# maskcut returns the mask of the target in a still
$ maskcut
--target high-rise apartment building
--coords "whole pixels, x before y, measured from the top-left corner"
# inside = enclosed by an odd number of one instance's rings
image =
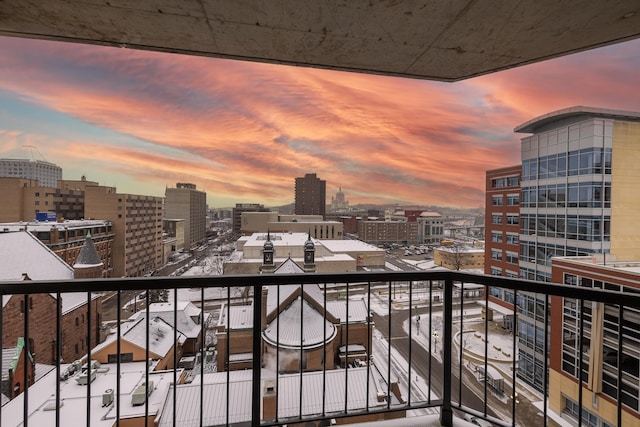
[[[52,163],[40,160],[16,159],[0,159],[0,177],[19,178],[34,180],[38,181],[38,186],[42,187],[55,188],[57,185],[57,181],[62,179],[62,168]]]
[[[303,177],[295,178],[295,215],[322,215],[324,217],[326,210],[326,181],[319,179],[314,172],[313,174],[307,174]]]
[[[151,272],[162,266],[162,205],[163,199],[159,197],[117,193],[116,187],[94,186],[87,186],[85,190],[85,216],[92,218],[99,218],[111,221],[114,235],[113,250],[113,277],[129,277],[142,276]]]
[[[165,193],[165,211],[164,215],[166,219],[184,219],[184,247],[188,249],[204,241],[206,237],[207,228],[206,215],[206,192],[197,190],[195,184],[183,183],[177,183],[175,188],[166,188]]]

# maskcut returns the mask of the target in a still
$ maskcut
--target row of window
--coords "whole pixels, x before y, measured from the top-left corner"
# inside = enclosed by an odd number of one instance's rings
[[[579,182],[581,183],[555,184],[527,187],[522,187],[522,207],[540,207],[544,208],[567,207],[583,207],[592,208],[611,207],[611,183],[593,182]]]
[[[520,260],[527,262],[541,264],[547,266],[551,266],[551,258],[558,256],[587,256],[593,254],[592,250],[573,247],[566,247],[562,245],[557,245],[539,242],[522,241],[520,247]],[[528,279],[531,277],[523,277]],[[533,280],[538,280],[534,278]]]
[[[512,176],[510,177],[498,178],[492,179],[492,188],[496,188],[513,187],[518,186],[520,181],[518,176]]]
[[[506,202],[507,206],[518,206],[520,198],[519,194],[508,194],[510,195],[506,195]],[[495,206],[501,206],[504,204],[504,200],[505,196],[501,195],[494,195],[496,196],[492,196],[492,205]]]
[[[506,235],[506,243],[508,244],[512,244],[517,245],[519,241],[519,235],[515,233],[511,232],[507,232]],[[491,241],[495,243],[503,243],[503,233],[498,231],[492,231],[491,234]]]
[[[520,221],[520,233],[524,235],[534,235],[538,236],[597,242],[605,241],[610,241],[611,231],[611,221],[610,216],[600,216],[541,214],[537,215],[531,214],[522,214]]]
[[[612,148],[599,148],[593,147],[584,149],[550,155],[528,160],[522,161],[522,180],[527,180],[546,179],[551,178],[590,174],[611,174],[611,164]]]
[[[506,224],[512,225],[516,225],[519,224],[519,214],[515,213],[507,213],[506,216]],[[504,216],[501,212],[500,214],[492,214],[492,224],[503,224],[504,222]]]

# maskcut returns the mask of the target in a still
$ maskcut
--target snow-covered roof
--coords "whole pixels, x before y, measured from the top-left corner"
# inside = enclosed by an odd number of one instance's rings
[[[274,272],[274,274],[289,274],[304,273],[305,271],[292,259],[289,256],[283,263],[278,266]]]
[[[335,336],[337,332],[335,325],[325,319],[323,315],[302,298],[298,297],[287,307],[280,313],[279,317],[275,319],[268,325],[263,333],[263,338],[268,342],[274,345],[278,344],[281,348],[290,348],[299,349],[301,346],[306,349],[311,349],[323,345],[326,337],[326,342],[330,342]]]
[[[282,418],[314,415],[322,413],[324,399],[324,410],[328,413],[344,411],[346,402],[348,412],[387,405],[386,401],[378,401],[378,393],[386,393],[386,385],[377,380],[372,369],[369,376],[368,367],[346,369],[309,372],[302,373],[302,395],[300,374],[286,374],[278,376],[278,416]],[[207,404],[203,406],[202,420],[205,425],[224,425],[228,423],[245,423],[251,421],[252,401],[245,396],[250,396],[252,383],[251,370],[229,372],[229,391],[227,395],[227,371],[205,375],[204,384],[195,383],[178,385],[176,391],[176,424],[182,426],[193,426],[200,425],[200,412],[194,409],[200,407],[201,398],[200,391],[202,386],[203,398]],[[157,427],[173,427],[173,390],[169,390]],[[263,384],[267,375],[273,375],[264,369],[262,373]],[[322,393],[324,383],[326,393]],[[300,407],[300,397],[302,397],[302,407]],[[275,386],[275,379],[270,380]]]
[[[437,213],[438,212],[423,211],[420,215],[420,217],[441,217],[441,214]]]
[[[28,231],[47,232],[54,228],[61,229],[67,229],[71,230],[105,226],[111,226],[113,222],[105,220],[65,220],[61,222],[55,221],[42,221],[14,222],[0,223],[0,230],[4,231],[15,232],[21,231],[26,229]]]
[[[368,243],[358,240],[322,240],[321,244],[331,252],[335,254],[337,253],[354,252],[360,251],[367,252],[384,253],[384,249],[382,249]]]
[[[172,326],[159,317],[150,319],[148,328],[149,342],[149,353],[158,357],[164,357],[170,352],[174,345],[174,332]],[[140,317],[131,324],[124,324],[125,328],[121,333],[121,339],[130,343],[140,348],[145,349],[147,345],[147,322],[144,321],[144,317]],[[110,334],[105,341],[95,347],[91,353],[96,353],[117,340],[117,334]],[[184,343],[185,339],[184,335],[178,332],[177,336],[180,343]]]
[[[223,325],[231,330],[246,329],[253,329],[253,305],[223,305],[220,311],[219,325]],[[230,325],[227,322],[227,311],[231,320]]]
[[[72,378],[60,382],[60,399],[64,403],[60,408],[60,426],[89,425],[93,427],[112,427],[115,422],[117,396],[116,379],[117,370],[116,365],[104,364],[98,369],[96,378],[91,384],[90,418],[87,422],[87,387],[77,384]],[[55,406],[56,376],[55,368],[29,388],[28,420],[30,425],[47,426],[56,424],[56,411],[47,408]],[[120,363],[120,420],[145,417],[146,405],[132,406],[132,396],[137,387],[145,383],[145,362]],[[154,389],[148,397],[148,412],[150,416],[157,414],[162,408],[167,397],[169,385],[173,380],[173,371],[149,371],[149,381],[153,383]],[[23,426],[23,393],[6,404],[2,409],[2,425],[6,427]],[[103,393],[110,389],[114,391],[115,402],[103,407]],[[177,372],[178,379],[183,373]]]
[[[98,266],[103,264],[97,251],[94,242],[92,241],[90,233],[87,233],[85,240],[81,248],[74,265],[75,268],[81,267],[85,267]]]
[[[357,299],[349,299],[348,323],[359,322],[366,322],[368,318],[369,312],[364,298],[360,297]],[[347,303],[343,300],[339,300],[335,301],[327,301],[327,311],[331,313],[335,317],[340,319],[342,324],[347,322]]]
[[[201,325],[195,320],[199,320],[202,311],[192,303],[188,301],[178,301],[176,305],[177,328],[179,332],[183,334],[188,338],[196,338],[200,335],[201,329]],[[174,320],[174,302],[164,302],[162,303],[154,303],[149,305],[150,319],[160,318],[169,325],[173,326]],[[142,310],[129,317],[133,320],[146,317],[146,310]],[[205,325],[211,313],[205,313]]]
[[[18,281],[23,279],[23,274],[27,274],[31,280],[71,280],[75,277],[73,269],[39,240],[29,232],[16,232],[14,233],[0,233],[0,281]]]

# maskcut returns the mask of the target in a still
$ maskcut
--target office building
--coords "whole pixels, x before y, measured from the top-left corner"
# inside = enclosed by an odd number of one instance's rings
[[[116,187],[96,186],[87,186],[85,193],[85,213],[87,217],[96,218],[102,218],[111,222],[114,235],[113,250],[113,277],[134,277],[149,274],[162,266],[163,257],[162,232],[162,198],[150,196],[117,193]]]
[[[207,226],[206,213],[206,192],[200,191],[196,189],[196,185],[187,183],[177,183],[175,188],[166,188],[165,193],[165,208],[164,217],[167,219],[184,219],[184,246],[187,250],[203,242],[206,238]]]
[[[583,424],[602,426],[626,425],[640,425],[640,338],[637,327],[640,316],[640,310],[625,306],[622,312],[624,321],[620,322],[620,308],[616,305],[598,303],[554,296],[551,300],[551,323],[549,366],[549,408],[575,424],[578,419],[578,402],[583,401]],[[640,262],[616,262],[608,255],[600,254],[594,256],[554,258],[552,262],[552,282],[566,285],[633,293],[640,292]],[[617,424],[617,402],[622,403],[621,424]],[[622,354],[618,355],[621,322],[622,328]],[[582,357],[582,375],[578,374]],[[623,387],[618,387],[619,377]],[[582,377],[582,391],[579,385]]]
[[[17,178],[22,178],[37,181],[40,187],[56,188],[57,181],[62,179],[62,168],[52,163],[40,160],[16,159],[0,159],[0,177]]]
[[[276,212],[246,212],[242,214],[242,223],[241,234],[245,236],[260,232],[265,233],[269,231],[280,233],[292,232],[305,233],[310,233],[311,237],[322,239],[344,239],[343,223],[338,221],[324,221],[320,215],[282,215]]]
[[[520,207],[520,188],[521,164],[508,167],[492,170],[486,172],[485,227],[485,260],[484,273],[488,274],[515,278],[519,277],[519,239],[520,227],[519,223]],[[494,292],[503,292],[500,288]],[[509,301],[513,303],[513,297]]]
[[[367,220],[358,221],[358,235],[361,240],[375,245],[396,243],[401,244],[414,244],[418,243],[418,222],[400,221],[379,221],[371,219]]]
[[[11,200],[11,203],[4,203],[0,205],[0,222],[29,221],[35,220],[38,213],[43,212],[54,212],[57,219],[79,220],[84,218],[84,191],[70,188],[42,187],[37,180],[22,178],[0,178],[0,196],[5,200]]]
[[[320,215],[324,218],[326,210],[326,181],[319,179],[314,172],[313,174],[307,174],[303,177],[295,178],[295,215]]]
[[[444,238],[444,223],[443,218],[439,213],[435,212],[424,211],[417,216],[416,221],[418,224],[418,243],[439,244]]]
[[[487,235],[508,237],[506,229],[500,230],[500,225],[509,226],[509,222],[518,222],[520,226],[518,264],[520,278],[551,282],[551,261],[553,257],[605,254],[620,261],[640,259],[640,229],[634,226],[640,200],[636,195],[640,176],[635,159],[640,153],[640,113],[578,106],[549,113],[531,120],[517,127],[515,132],[532,134],[522,138],[521,190],[519,216],[508,204],[508,198],[517,192],[515,167],[490,172],[495,175],[487,178],[487,207],[488,222]],[[513,293],[491,289],[491,294],[501,306],[519,305],[517,332],[520,342],[518,376],[541,390],[544,383],[544,364],[546,356],[542,343],[545,332],[544,321],[548,314],[544,312],[544,305],[535,294],[521,293],[515,302]],[[488,249],[491,258],[485,266],[485,273],[513,275],[512,262],[498,263],[507,259],[509,248],[501,248],[498,242],[490,242]],[[494,204],[494,196],[497,203],[507,203],[504,209]],[[500,253],[504,260],[496,259]]]
[[[233,223],[233,232],[239,234],[241,233],[242,225],[242,214],[245,212],[270,212],[270,209],[266,208],[262,204],[238,203],[233,209],[232,215]]]

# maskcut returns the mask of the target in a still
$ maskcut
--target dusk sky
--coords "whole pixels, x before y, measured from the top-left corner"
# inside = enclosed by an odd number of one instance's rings
[[[163,196],[166,186],[189,181],[207,192],[210,208],[232,206],[236,203],[262,203],[271,207],[293,202],[294,178],[312,172],[327,181],[327,200],[341,187],[351,203],[390,203],[468,207],[484,206],[484,171],[519,163],[521,135],[512,132],[515,126],[547,112],[576,105],[640,111],[640,40],[565,57],[456,83],[445,83],[121,49],[0,37],[0,157],[27,157],[30,151],[22,146],[35,146],[46,160],[62,166],[64,179],[80,179],[81,175],[105,185],[116,186],[119,192]]]

